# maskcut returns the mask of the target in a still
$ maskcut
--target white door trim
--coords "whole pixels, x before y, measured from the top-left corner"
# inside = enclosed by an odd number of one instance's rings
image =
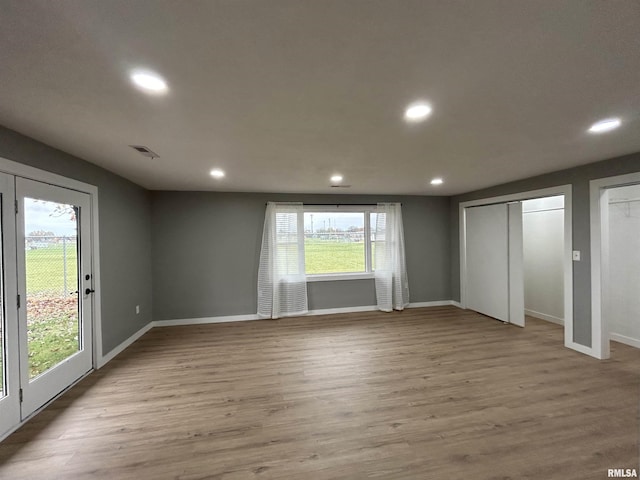
[[[508,211],[508,248],[509,270],[509,322],[520,327],[525,327],[524,280],[523,247],[523,214],[521,202],[512,202],[507,205]]]
[[[591,278],[592,342],[596,357],[602,359],[610,358],[610,335],[607,321],[603,313],[607,300],[606,290],[603,286],[603,278],[607,277],[609,265],[609,235],[608,230],[609,226],[608,215],[609,189],[630,184],[640,184],[640,172],[629,174],[590,180],[590,205],[591,267]]]
[[[0,194],[2,198],[1,213],[2,226],[0,244],[0,255],[4,255],[2,278],[0,284],[5,291],[0,293],[0,297],[4,293],[4,302],[5,328],[2,341],[6,347],[0,355],[4,354],[5,383],[7,387],[4,397],[0,397],[0,435],[7,431],[11,430],[12,426],[20,422],[20,412],[19,389],[20,385],[18,335],[19,335],[17,301],[16,262],[12,260],[16,251],[16,232],[15,225],[16,219],[14,203],[15,197],[15,191],[14,176],[0,174]],[[8,343],[7,339],[16,339]]]
[[[466,308],[466,243],[465,208],[476,206],[527,200],[557,195],[564,195],[564,252],[563,256],[564,272],[564,343],[566,347],[592,356],[596,356],[592,347],[588,347],[574,342],[573,294],[572,227],[572,185],[569,184],[511,194],[468,201],[459,203],[459,232],[460,254],[460,300],[461,308]]]
[[[0,171],[8,174],[67,188],[87,193],[91,196],[92,221],[91,228],[93,257],[92,255],[93,287],[95,291],[93,302],[93,367],[97,369],[98,361],[102,356],[101,301],[99,231],[98,187],[76,180],[0,157]]]

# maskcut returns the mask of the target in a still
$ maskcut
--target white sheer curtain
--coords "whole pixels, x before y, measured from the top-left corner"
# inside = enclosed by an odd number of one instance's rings
[[[278,318],[284,316],[302,315],[308,313],[307,290],[304,259],[304,212],[302,203],[280,203],[268,202],[266,210],[258,277],[258,316],[265,318]]]
[[[383,311],[401,310],[409,304],[409,297],[408,280],[406,268],[404,238],[402,216],[400,203],[378,203],[377,208],[377,216],[375,230],[375,268],[374,273],[377,303],[378,308]]]

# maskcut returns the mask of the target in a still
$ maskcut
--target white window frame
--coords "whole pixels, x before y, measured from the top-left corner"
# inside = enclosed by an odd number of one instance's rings
[[[304,213],[325,213],[329,212],[344,213],[364,213],[365,260],[365,272],[352,272],[338,273],[316,274],[306,274],[307,282],[330,281],[351,280],[374,279],[372,252],[371,245],[371,234],[375,227],[370,224],[371,213],[377,213],[377,205],[304,205]],[[304,236],[304,227],[302,230]]]

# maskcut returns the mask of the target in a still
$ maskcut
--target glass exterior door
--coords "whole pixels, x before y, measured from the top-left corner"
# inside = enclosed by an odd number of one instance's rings
[[[21,357],[20,365],[23,394],[22,418],[27,416],[92,369],[91,331],[92,297],[90,223],[90,198],[88,194],[25,179],[16,178],[16,195],[18,202],[17,228],[18,248],[18,280],[20,300],[19,313]]]

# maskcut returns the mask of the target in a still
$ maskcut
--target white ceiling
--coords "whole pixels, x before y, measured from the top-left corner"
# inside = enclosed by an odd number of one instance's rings
[[[640,3],[636,0],[467,0],[210,0],[206,1],[116,0],[2,0],[0,38],[0,124],[104,167],[150,189],[340,193],[455,194],[555,170],[640,151]],[[165,76],[171,91],[164,97],[145,95],[131,86],[127,73],[134,67],[148,67]],[[407,125],[401,120],[405,105],[417,99],[429,100],[434,114],[423,124]],[[622,117],[623,127],[606,135],[589,135],[585,131],[594,121],[611,116]],[[330,189],[328,177],[335,172],[342,173],[350,189]],[[131,144],[146,145],[161,157],[149,160],[127,146]],[[225,180],[215,180],[207,174],[215,166],[227,171]],[[446,182],[437,188],[428,184],[434,176],[443,176]]]

